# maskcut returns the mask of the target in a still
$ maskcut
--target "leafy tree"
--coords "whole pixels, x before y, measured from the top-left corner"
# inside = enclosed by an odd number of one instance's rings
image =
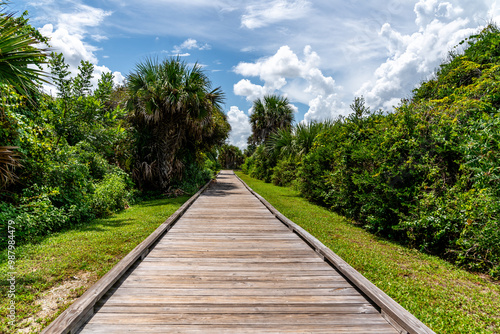
[[[275,95],[267,95],[262,99],[258,99],[253,102],[253,112],[250,117],[250,121],[252,129],[252,139],[253,143],[258,145],[264,143],[268,138],[270,134],[282,128],[290,128],[294,118],[293,110],[286,97]]]
[[[102,74],[100,79],[98,83],[98,86],[94,93],[94,95],[102,104],[106,105],[107,109],[111,107],[111,102],[110,100],[113,93],[114,87],[114,81],[113,83],[114,76],[111,72],[107,72]]]
[[[73,95],[77,98],[83,96],[87,96],[91,94],[91,90],[92,86],[91,80],[93,77],[94,66],[88,61],[84,61],[82,60],[78,68],[79,71],[73,82],[72,88],[73,90]]]
[[[128,89],[130,96],[127,104],[129,112],[128,118],[136,132],[136,160],[133,172],[133,177],[142,188],[167,189],[174,179],[181,178],[185,167],[185,157],[195,155],[197,150],[206,148],[227,134],[229,126],[221,109],[223,94],[219,87],[212,90],[210,81],[197,63],[191,68],[179,58],[174,58],[160,62],[156,59],[150,58],[136,65],[135,71],[128,75]],[[193,147],[195,151],[186,151],[187,146]],[[220,130],[222,126],[226,126],[226,130]]]

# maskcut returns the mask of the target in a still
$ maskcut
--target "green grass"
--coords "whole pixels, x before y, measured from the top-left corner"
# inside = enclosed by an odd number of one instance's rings
[[[190,197],[185,196],[180,198],[153,200],[145,201],[133,206],[127,210],[105,219],[100,219],[73,229],[53,234],[36,244],[26,244],[16,248],[16,318],[14,327],[8,326],[7,309],[8,302],[7,295],[8,286],[6,281],[9,270],[6,251],[0,252],[0,318],[0,333],[12,333],[16,330],[28,326],[28,322],[37,322],[43,328],[59,314],[69,306],[70,302],[62,300],[56,313],[41,319],[36,313],[42,310],[37,301],[43,298],[45,292],[66,282],[70,282],[76,277],[88,277],[88,285],[71,290],[71,297],[77,297],[84,293],[87,287],[95,282],[106,273],[120,260],[148,236]]]
[[[479,275],[462,270],[445,261],[379,238],[350,223],[344,218],[322,207],[315,205],[300,197],[298,192],[289,188],[279,187],[249,177],[238,171],[237,175],[287,217],[305,229],[333,251],[437,333],[500,333],[500,284],[483,275]]]

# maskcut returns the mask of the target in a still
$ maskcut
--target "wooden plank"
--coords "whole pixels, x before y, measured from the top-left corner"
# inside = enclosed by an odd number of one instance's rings
[[[158,297],[171,296],[215,296],[219,297],[236,296],[321,296],[356,296],[360,294],[354,288],[350,287],[320,288],[312,288],[308,287],[296,288],[288,288],[280,287],[279,289],[273,288],[255,288],[251,287],[233,288],[225,287],[222,289],[213,287],[195,288],[191,287],[187,288],[173,288],[166,286],[155,288],[145,286],[122,286],[114,292],[113,296],[122,296],[133,297],[137,295],[144,296],[154,296]]]
[[[337,314],[334,316],[328,313],[311,313],[307,314],[301,313],[296,314],[284,313],[263,313],[243,314],[239,313],[225,314],[204,313],[196,314],[189,313],[185,314],[171,313],[147,313],[143,314],[127,313],[111,313],[99,312],[93,316],[93,323],[98,324],[126,324],[135,325],[139,324],[150,325],[165,325],[174,324],[193,325],[197,324],[210,325],[229,325],[236,324],[240,325],[251,324],[258,324],[262,323],[279,325],[292,324],[303,324],[316,325],[320,324],[335,325],[364,325],[368,327],[371,325],[386,325],[389,330],[393,328],[378,314],[371,313],[355,314]]]
[[[192,305],[194,304],[180,304],[165,306],[145,306],[133,305],[135,306],[110,305],[99,311],[102,313],[130,313],[132,308],[138,311],[137,314],[146,314],[150,313],[155,314],[162,313],[179,314],[205,314],[209,313],[224,314],[230,314],[239,313],[246,314],[265,313],[269,314],[274,313],[286,313],[290,314],[315,313],[331,314],[333,316],[336,314],[348,314],[352,313],[361,314],[365,314],[369,313],[378,314],[371,304],[365,303],[332,303],[319,305],[303,304],[276,304],[272,305],[264,304],[253,304],[248,306],[244,306],[237,304],[222,305],[206,304]]]
[[[148,276],[167,276],[177,279],[187,277],[202,279],[226,280],[243,280],[248,281],[265,279],[270,281],[281,280],[285,279],[290,281],[295,280],[311,280],[334,279],[340,276],[336,272],[332,273],[332,270],[315,270],[301,271],[299,272],[295,270],[283,271],[235,271],[231,270],[227,271],[221,270],[199,270],[195,271],[191,270],[183,271],[178,271],[158,270],[152,269],[150,270],[137,270],[130,273],[129,277],[139,276],[137,277]]]
[[[152,296],[136,295],[132,296],[122,295],[113,295],[106,303],[103,307],[103,309],[109,305],[115,305],[119,304],[124,305],[170,305],[190,303],[194,305],[199,304],[214,304],[221,305],[234,304],[245,305],[266,304],[270,305],[275,304],[312,304],[349,303],[366,303],[365,297],[359,295],[335,296],[246,296],[198,296],[194,298],[191,296]]]
[[[322,325],[316,324],[313,329],[311,324],[280,324],[278,330],[275,325],[255,324],[244,326],[239,324],[223,325],[206,325],[202,327],[198,325],[189,325],[178,324],[169,326],[169,333],[206,334],[229,334],[242,333],[246,334],[287,333],[319,333],[329,334],[333,333],[342,334],[386,334],[389,332],[386,324],[373,324],[369,326],[364,325],[336,325],[326,324]],[[143,333],[165,333],[165,326],[161,325],[136,325],[108,324],[106,327],[101,324],[88,324],[81,333],[85,334],[89,333],[100,334]]]
[[[290,220],[273,207],[269,202],[256,193],[238,177],[244,186],[250,191],[281,221],[288,227],[303,238],[306,242],[326,259],[354,285],[359,289],[385,313],[387,318],[391,319],[406,331],[410,333],[435,333],[414,316],[358,272],[331,250],[302,228]]]
[[[165,234],[171,227],[189,207],[203,192],[210,184],[209,182],[187,201],[149,236],[141,243],[137,246],[96,283],[92,286],[79,298],[50,324],[46,327],[42,333],[69,333],[78,329],[74,327],[79,326],[82,319],[92,312],[94,306],[97,302],[125,273],[133,264],[144,256],[159,238]]]
[[[306,243],[285,224],[239,181],[231,171],[219,173],[216,183],[211,184],[183,214],[169,232],[161,237],[147,256],[112,287],[108,290],[98,305],[100,309],[81,329],[81,333],[163,333],[167,332],[198,333],[392,333],[398,332],[375,307]]]

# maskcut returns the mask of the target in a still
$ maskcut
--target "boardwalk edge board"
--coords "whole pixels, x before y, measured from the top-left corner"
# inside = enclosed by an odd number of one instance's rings
[[[119,281],[122,276],[126,274],[127,270],[139,261],[143,260],[149,251],[162,236],[170,230],[170,229],[185,212],[206,189],[213,182],[210,180],[152,233],[129,253],[98,281],[93,285],[81,296],[76,300],[47,327],[42,332],[42,334],[50,334],[54,333],[61,334],[72,333],[77,333],[79,329],[94,313],[94,308],[100,299]]]
[[[301,227],[293,222],[282,214],[261,196],[251,189],[239,176],[235,174],[239,181],[270,210],[272,214],[292,231],[295,233],[320,255],[324,260],[332,266],[379,308],[382,316],[402,334],[430,334],[435,333],[413,315],[372,283],[331,250]]]

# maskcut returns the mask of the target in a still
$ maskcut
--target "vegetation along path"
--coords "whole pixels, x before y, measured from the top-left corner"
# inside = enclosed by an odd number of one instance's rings
[[[222,171],[218,177],[183,213],[168,232],[163,235],[145,258],[129,270],[90,310],[71,307],[46,329],[46,333],[67,332],[69,323],[82,311],[92,315],[82,326],[80,333],[166,332],[227,333],[313,332],[326,333],[431,333],[433,332],[306,232],[280,214],[263,199],[252,191],[230,171]],[[106,291],[94,291],[79,298],[91,298]],[[84,305],[81,300],[73,305]],[[101,281],[111,279],[105,276]],[[72,333],[79,328],[71,328]]]

